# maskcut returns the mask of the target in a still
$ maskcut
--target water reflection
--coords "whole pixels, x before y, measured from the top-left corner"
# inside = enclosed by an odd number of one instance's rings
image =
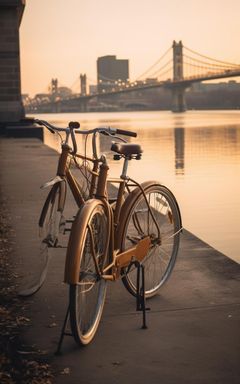
[[[184,159],[185,139],[185,129],[183,128],[175,128],[174,130],[174,134],[175,154],[175,174],[178,175],[184,175]]]

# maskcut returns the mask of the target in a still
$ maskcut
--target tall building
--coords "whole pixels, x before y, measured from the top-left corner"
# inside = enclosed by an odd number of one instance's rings
[[[129,77],[129,60],[120,60],[115,57],[117,56],[109,55],[107,56],[99,57],[97,60],[97,70],[98,88],[98,92],[102,92],[103,90],[107,91],[111,91],[113,89],[117,82],[126,82]]]

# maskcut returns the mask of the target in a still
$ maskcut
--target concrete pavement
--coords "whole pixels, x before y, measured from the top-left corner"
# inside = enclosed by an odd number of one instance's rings
[[[152,310],[147,314],[148,330],[141,330],[141,315],[135,312],[135,302],[120,282],[108,284],[108,293],[102,320],[97,334],[92,344],[80,350],[71,337],[65,337],[60,358],[54,355],[66,309],[68,297],[68,287],[63,284],[64,249],[53,250],[47,281],[40,291],[34,296],[24,300],[28,303],[31,326],[26,328],[24,339],[28,344],[45,351],[48,355],[55,373],[55,382],[60,384],[64,383],[101,384],[115,383],[138,384],[147,383],[156,384],[160,382],[165,384],[186,383],[196,384],[225,383],[238,384],[240,375],[240,333],[239,329],[240,309],[239,287],[240,273],[239,265],[215,250],[185,230],[182,236],[181,246],[177,263],[170,280],[157,296],[148,303]],[[37,221],[46,193],[39,189],[40,185],[55,175],[57,157],[55,152],[36,139],[12,139],[0,138],[0,153],[1,165],[0,172],[1,190],[10,210],[12,225],[16,235],[13,256],[17,263],[17,268],[20,275],[19,284],[23,285],[37,273],[41,262],[38,258]],[[70,216],[77,209],[69,200],[67,209]]]

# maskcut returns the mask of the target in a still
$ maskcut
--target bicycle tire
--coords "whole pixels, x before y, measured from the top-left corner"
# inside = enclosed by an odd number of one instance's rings
[[[62,217],[62,213],[64,208],[66,196],[66,185],[64,180],[63,182],[55,184],[51,189],[47,196],[41,212],[38,224],[39,224],[39,240],[40,240],[38,257],[40,258],[42,263],[42,267],[40,268],[38,276],[25,288],[18,292],[19,296],[27,297],[32,295],[36,293],[43,285],[47,275],[48,268],[50,257],[48,249],[57,245],[58,239],[59,228],[61,224]]]
[[[47,237],[52,236],[49,239],[49,246],[54,246],[58,239],[59,228],[61,223],[62,214],[65,206],[66,196],[66,182],[62,180],[62,182],[55,184],[51,189],[46,199],[41,212],[39,220],[40,238],[42,243],[45,239],[47,243]]]
[[[106,292],[106,281],[102,279],[97,270],[96,263],[101,271],[105,265],[107,260],[107,253],[109,238],[109,223],[103,203],[99,200],[89,200],[88,205],[92,203],[92,209],[88,210],[87,217],[84,212],[84,206],[79,212],[73,225],[68,247],[68,252],[71,252],[71,247],[77,245],[79,252],[79,269],[78,276],[79,280],[77,284],[70,284],[69,291],[69,295],[70,321],[72,333],[76,342],[81,346],[89,344],[93,338],[97,330],[101,317],[104,305]],[[95,252],[95,265],[93,254]]]
[[[166,187],[156,182],[145,182],[142,186],[152,210],[152,212],[159,225],[161,237],[161,244],[153,243],[157,236],[156,226],[150,214],[145,200],[140,188],[138,187],[130,193],[125,203],[122,208],[120,218],[120,226],[117,236],[120,242],[120,250],[124,251],[136,244],[140,238],[150,235],[152,239],[152,246],[142,262],[145,267],[145,294],[146,298],[154,296],[169,278],[176,262],[180,239],[180,234],[182,226],[180,211],[176,199],[170,190]],[[122,280],[124,285],[131,294],[136,296],[136,268],[134,266],[127,274],[127,268],[122,269]]]

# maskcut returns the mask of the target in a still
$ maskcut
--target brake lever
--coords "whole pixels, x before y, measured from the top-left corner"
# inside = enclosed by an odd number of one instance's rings
[[[127,143],[127,140],[122,138],[123,137],[121,137],[114,135],[110,134],[109,136],[114,137],[112,138],[116,139],[125,143]]]
[[[123,143],[127,143],[127,140],[123,139],[123,138],[116,135],[115,134],[108,131],[107,131],[103,130],[105,131],[100,131],[100,133],[106,136],[113,137],[111,138],[118,139],[120,141],[125,142]]]

